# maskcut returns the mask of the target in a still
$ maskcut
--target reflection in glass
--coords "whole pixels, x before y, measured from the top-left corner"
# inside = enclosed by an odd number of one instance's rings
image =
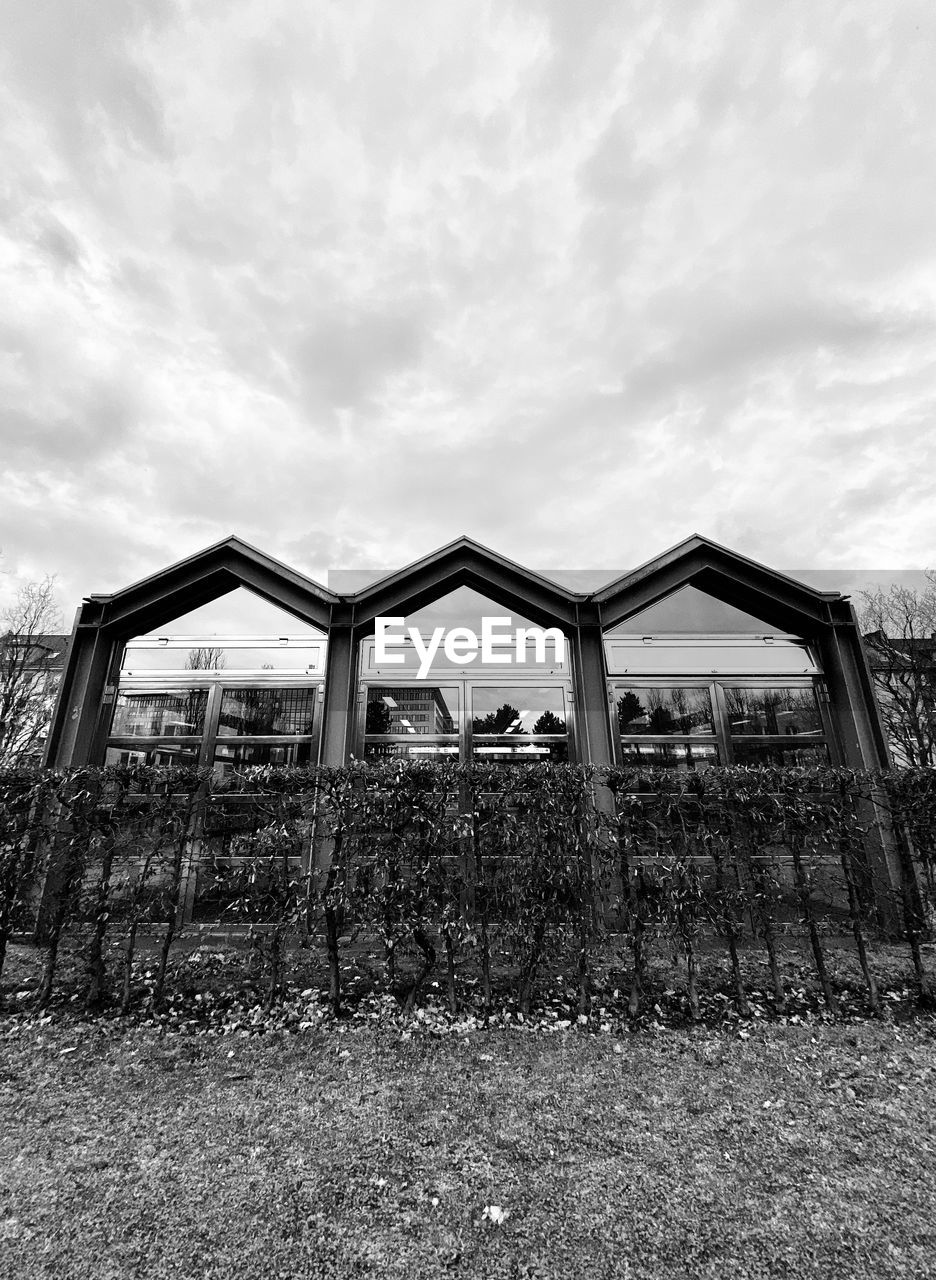
[[[317,691],[311,688],[272,689],[268,688],[228,688],[223,690],[218,729],[219,736],[282,735],[293,736],[312,734],[314,708]]]
[[[699,743],[644,743],[622,742],[623,763],[627,766],[656,766],[680,772],[709,768],[718,765],[718,752],[715,744]]]
[[[369,735],[443,735],[456,733],[458,728],[457,689],[426,685],[413,686],[368,686],[365,720],[365,733]]]
[[[725,688],[725,696],[731,733],[739,735],[821,736],[822,728],[815,694],[812,688]]]
[[[513,738],[505,738],[498,742],[484,741],[480,743],[475,742],[472,753],[474,760],[479,763],[523,764],[528,763],[553,763],[568,762],[568,747],[565,741],[520,742]]]
[[[457,745],[439,743],[411,744],[404,742],[387,742],[381,743],[367,742],[364,749],[364,760],[375,761],[394,758],[415,759],[458,757],[459,749]]]
[[[612,636],[633,634],[642,635],[673,634],[677,633],[705,635],[738,634],[762,634],[775,632],[777,628],[688,584],[616,626],[608,634]]]
[[[218,742],[215,749],[213,766],[216,773],[224,774],[230,770],[258,766],[286,767],[305,766],[311,762],[311,744],[307,742],[299,743],[268,744],[235,742]]]
[[[472,691],[472,729],[474,735],[564,735],[567,731],[562,687],[524,687],[477,688]]]
[[[610,673],[659,675],[671,673],[675,676],[724,674],[774,675],[778,677],[809,674],[818,670],[806,642],[777,638],[769,641],[764,639],[728,637],[720,641],[697,640],[692,637],[659,638],[653,637],[612,637],[606,641],[606,653]]]
[[[829,755],[827,745],[819,743],[806,744],[795,740],[781,743],[777,742],[733,740],[733,748],[734,762],[739,765],[752,766],[777,766],[820,767],[829,764]]]
[[[198,764],[199,744],[180,741],[138,746],[109,746],[106,751],[105,764],[109,766],[169,766],[195,768]]]
[[[124,671],[240,671],[283,670],[302,671],[320,668],[323,648],[320,643],[315,645],[289,644],[283,645],[275,644],[250,647],[201,645],[186,646],[172,645],[127,646],[121,666]]]
[[[118,692],[115,703],[111,732],[112,736],[141,736],[154,737],[193,736],[202,734],[208,695],[205,689],[182,689],[139,692]]]
[[[714,725],[709,688],[690,687],[678,688],[628,688],[619,686],[615,688],[617,717],[620,733],[625,736],[646,735],[714,735]]]

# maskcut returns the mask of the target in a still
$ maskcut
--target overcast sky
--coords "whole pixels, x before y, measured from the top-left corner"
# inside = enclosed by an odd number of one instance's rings
[[[18,579],[57,573],[67,614],[84,594],[117,589],[232,532],[317,578],[330,567],[400,566],[464,532],[526,565],[630,568],[696,531],[774,566],[918,568],[936,562],[936,74],[936,9],[930,1],[551,3],[288,1],[0,0],[0,540],[7,593]]]

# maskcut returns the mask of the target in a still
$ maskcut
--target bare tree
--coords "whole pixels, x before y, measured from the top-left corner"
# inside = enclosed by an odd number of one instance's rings
[[[919,589],[897,585],[861,592],[862,604],[859,615],[884,721],[895,762],[901,765],[935,767],[936,763],[936,571],[926,571],[926,586]]]
[[[225,655],[223,647],[217,646],[205,646],[203,647],[196,647],[188,651],[185,664],[186,669],[197,671],[208,670],[219,670],[225,667]]]
[[[61,658],[61,616],[54,595],[54,578],[47,577],[40,581],[27,583],[21,587],[13,603],[0,613],[0,768],[30,762],[39,754],[53,709]]]

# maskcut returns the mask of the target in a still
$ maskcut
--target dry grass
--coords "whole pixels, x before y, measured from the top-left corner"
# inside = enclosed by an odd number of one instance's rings
[[[156,1027],[11,1020],[2,1039],[2,1120],[0,1126],[0,1275],[12,1277],[353,1277],[745,1277],[932,1277],[936,1258],[936,1139],[932,1023],[752,1027],[750,1031],[701,1029],[618,1035],[498,1029],[444,1037],[384,1026],[258,1037],[161,1034]],[[501,1225],[493,1225],[487,1205],[510,1211]]]

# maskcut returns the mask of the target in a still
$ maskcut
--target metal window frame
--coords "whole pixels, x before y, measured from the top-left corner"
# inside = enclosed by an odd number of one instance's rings
[[[473,750],[475,739],[468,714],[472,694],[476,688],[520,688],[524,686],[557,688],[562,692],[565,711],[566,733],[562,735],[525,735],[523,741],[532,745],[539,743],[566,742],[568,763],[576,763],[578,759],[574,694],[571,673],[561,677],[540,671],[524,673],[522,679],[508,678],[501,672],[495,678],[454,676],[447,672],[447,678],[434,679],[432,673],[423,681],[414,676],[409,679],[386,677],[381,670],[379,677],[370,672],[359,679],[354,738],[357,751],[363,756],[368,745],[379,743],[406,743],[410,745],[458,745],[458,762],[467,763],[474,759]],[[365,733],[367,689],[376,686],[383,687],[456,689],[458,697],[458,732],[452,735],[404,734],[369,735]],[[504,734],[476,735],[481,742],[503,738]]]
[[[168,681],[164,672],[156,673],[157,678],[135,677],[120,682],[116,693],[143,693],[164,689],[167,693],[205,687],[208,693],[202,735],[189,735],[188,742],[199,741],[197,768],[212,767],[218,741],[223,743],[255,745],[308,743],[310,747],[310,766],[317,764],[320,756],[323,723],[324,683],[321,677],[303,679],[283,677],[283,673],[265,671],[259,675],[243,672],[229,678],[223,671],[213,675],[202,673],[189,673],[193,678],[176,680],[174,673]],[[307,735],[219,735],[218,731],[223,691],[227,688],[316,689],[311,733]],[[132,749],[126,744],[133,743],[149,748],[169,742],[177,743],[187,740],[181,735],[169,738],[157,735],[133,737],[107,733],[106,748]],[[111,706],[111,719],[116,701]]]
[[[609,720],[614,750],[614,762],[621,767],[625,764],[622,747],[624,742],[654,744],[680,742],[699,745],[717,743],[719,763],[728,766],[734,763],[733,741],[776,742],[790,744],[790,737],[781,735],[740,735],[731,733],[724,690],[728,688],[810,688],[814,693],[822,727],[822,733],[802,740],[804,745],[825,745],[829,760],[834,765],[840,763],[841,753],[829,711],[829,701],[822,676],[730,675],[657,677],[644,675],[640,677],[608,676],[607,681]],[[622,735],[616,720],[617,689],[626,688],[705,688],[709,689],[713,712],[715,735],[676,734],[672,735]]]
[[[274,637],[270,635],[254,636],[239,635],[229,636],[153,635],[135,637],[125,643],[119,656],[117,671],[121,685],[124,678],[131,681],[180,676],[189,676],[213,679],[227,675],[240,679],[275,675],[312,680],[323,680],[327,661],[327,636],[310,636],[288,633]],[[281,667],[272,672],[268,669],[254,667],[230,668],[206,668],[199,672],[185,667],[136,670],[125,668],[127,654],[137,650],[157,650],[161,652],[199,648],[241,649],[248,650],[265,649],[301,648],[315,650],[316,662],[299,667]]]

